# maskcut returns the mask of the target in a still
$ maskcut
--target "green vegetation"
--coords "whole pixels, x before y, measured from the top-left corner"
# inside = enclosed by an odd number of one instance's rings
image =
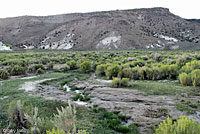
[[[4,70],[0,70],[0,79],[3,79],[4,80],[9,78],[9,73],[8,72]]]
[[[109,127],[110,128],[111,128],[117,131],[117,132],[131,134],[139,134],[139,133],[138,129],[137,124],[133,123],[127,127],[128,126],[121,125],[121,122],[124,121],[126,122],[128,119],[128,118],[124,116],[119,114],[120,113],[111,113],[106,111],[105,109],[101,108],[97,109],[99,108],[94,107],[93,110],[95,112],[99,114],[100,114],[100,118],[104,121],[102,123]]]
[[[200,52],[186,51],[104,51],[74,52],[68,51],[28,51],[22,52],[18,51],[9,53],[1,52],[0,56],[1,61],[0,66],[0,78],[1,82],[0,93],[0,99],[3,98],[0,102],[1,113],[0,114],[0,129],[7,128],[8,126],[12,128],[22,128],[27,125],[25,119],[28,124],[28,126],[32,132],[48,133],[50,134],[67,132],[61,127],[53,127],[52,120],[54,120],[55,114],[64,113],[66,104],[60,101],[46,100],[40,97],[29,96],[28,93],[18,90],[19,86],[25,82],[45,79],[48,78],[54,78],[44,82],[42,84],[52,85],[62,90],[64,85],[67,84],[73,91],[78,90],[71,82],[87,79],[94,73],[99,77],[106,79],[112,79],[111,87],[125,87],[131,90],[136,90],[143,91],[145,95],[153,94],[154,95],[192,96],[199,95],[200,81]],[[127,127],[120,124],[123,119],[117,114],[110,113],[104,110],[94,109],[93,110],[83,107],[76,107],[76,121],[76,130],[86,130],[86,134],[112,134],[125,133],[134,134],[138,133],[137,126],[135,123],[128,127]],[[180,102],[177,98],[177,109],[190,113],[195,113],[199,106],[196,101],[186,102]],[[73,100],[87,101],[91,100],[87,93],[76,94]],[[39,75],[38,77],[30,79],[16,79],[17,77],[21,77],[21,75]],[[85,134],[85,132],[80,132],[80,134]],[[2,81],[7,79],[10,81]],[[23,100],[23,102],[17,101],[19,100]],[[12,122],[8,124],[7,121]],[[53,124],[59,124],[58,122]]]
[[[121,78],[123,79],[117,78],[113,78],[111,85],[111,87],[128,87],[129,85],[129,78]]]
[[[161,123],[157,129],[156,130],[155,134],[199,134],[200,132],[200,123],[199,125],[196,121],[186,117],[187,116],[181,116],[178,120],[174,122],[169,118]]]

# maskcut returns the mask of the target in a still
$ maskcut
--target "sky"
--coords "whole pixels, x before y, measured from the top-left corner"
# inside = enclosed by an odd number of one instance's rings
[[[200,1],[198,0],[1,0],[0,14],[0,18],[12,17],[19,16],[28,15],[41,16],[54,15],[58,14],[87,12],[100,11],[104,11],[113,10],[142,8],[161,7],[169,8],[170,12],[174,13],[174,14],[184,18],[190,19],[193,18],[200,19]]]

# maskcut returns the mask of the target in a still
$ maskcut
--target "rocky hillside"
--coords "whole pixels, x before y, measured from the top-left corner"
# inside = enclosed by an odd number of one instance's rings
[[[200,49],[200,25],[199,20],[187,20],[173,14],[167,8],[149,8],[147,9],[120,10],[101,12],[67,14],[41,17],[33,16],[26,16],[11,18],[0,19],[0,49],[9,47],[14,50],[19,49],[61,49],[84,50],[97,50],[120,49]]]

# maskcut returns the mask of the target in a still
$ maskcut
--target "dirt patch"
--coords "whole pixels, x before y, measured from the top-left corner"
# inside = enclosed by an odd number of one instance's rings
[[[52,80],[50,79],[46,79],[42,80],[34,81],[29,82],[25,82],[21,87],[20,89],[19,87],[19,89],[27,91],[32,91],[36,89],[36,87],[38,84],[48,80]]]

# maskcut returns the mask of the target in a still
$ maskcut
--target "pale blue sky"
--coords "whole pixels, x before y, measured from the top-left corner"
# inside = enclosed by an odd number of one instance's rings
[[[200,19],[200,9],[199,5],[200,1],[196,0],[3,0],[1,1],[0,14],[0,18],[19,16],[26,15],[37,15],[42,16],[60,14],[79,12],[83,12],[104,11],[120,9],[130,9],[139,8],[160,7],[164,7],[169,8],[171,12],[184,18],[195,18]]]

